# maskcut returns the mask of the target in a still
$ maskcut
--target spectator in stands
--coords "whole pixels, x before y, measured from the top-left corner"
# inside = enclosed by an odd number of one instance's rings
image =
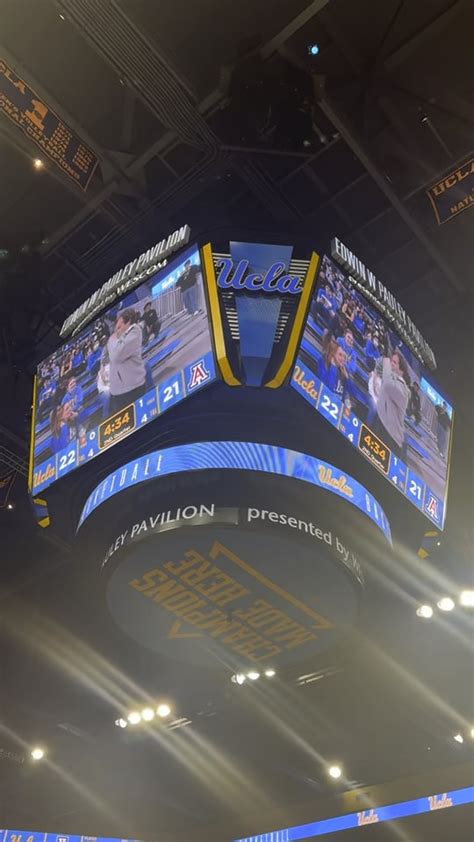
[[[84,353],[82,347],[78,346],[74,351],[72,355],[72,369],[76,370],[82,367],[84,363]]]
[[[147,301],[145,305],[141,319],[143,334],[143,344],[146,345],[152,338],[156,339],[158,337],[161,325],[156,310],[153,306],[151,301]]]
[[[95,374],[98,372],[100,365],[100,361],[102,354],[102,348],[99,342],[98,338],[96,338],[91,346],[90,346],[86,356],[86,361],[87,371],[91,374]]]
[[[142,330],[137,321],[137,314],[133,309],[128,308],[118,313],[114,330],[108,341],[102,357],[101,369],[109,365],[110,409],[111,415],[139,398],[146,391],[146,371],[142,356]]]
[[[326,283],[324,287],[320,288],[317,294],[316,301],[313,312],[313,318],[320,316],[322,320],[325,324],[328,324],[334,316],[337,308],[336,301],[329,283]]]
[[[395,350],[390,357],[381,358],[377,365],[377,371],[380,375],[381,379],[377,400],[377,415],[372,426],[373,432],[380,437],[395,455],[400,458],[405,458],[405,420],[410,394],[410,380],[407,362],[399,350]]]
[[[69,422],[71,411],[68,405],[62,404],[52,409],[50,417],[51,441],[52,452],[56,454],[68,446],[72,436],[72,431]]]
[[[198,266],[192,264],[191,260],[187,259],[184,265],[184,269],[178,279],[177,285],[181,290],[185,307],[189,315],[197,315],[199,311],[199,291],[197,283],[199,278],[200,271]]]
[[[343,348],[328,335],[323,348],[323,356],[318,366],[318,375],[322,382],[335,394],[343,401],[348,393],[349,375],[346,368],[346,354]]]
[[[353,375],[356,369],[357,365],[356,353],[354,345],[354,336],[353,331],[349,328],[347,328],[343,336],[339,337],[337,341],[340,346],[346,352],[346,365],[350,374]]]
[[[366,322],[362,308],[357,308],[354,315],[353,324],[354,327],[359,334],[359,338],[362,339],[366,326]]]
[[[365,335],[365,341],[364,352],[369,370],[373,370],[375,366],[375,362],[380,356],[379,343],[378,336],[369,330]]]
[[[436,405],[435,410],[438,418],[437,439],[438,450],[441,457],[445,457],[447,449],[448,435],[451,423],[451,421],[447,410],[447,406],[444,400],[441,405]]]
[[[421,411],[420,388],[418,382],[414,381],[410,388],[410,397],[407,412],[407,417],[412,417],[417,425],[421,423]]]
[[[66,392],[62,400],[61,405],[68,408],[66,411],[68,422],[72,430],[77,434],[78,428],[82,419],[84,407],[83,408],[84,396],[82,387],[77,383],[77,379],[73,376],[68,379]]]

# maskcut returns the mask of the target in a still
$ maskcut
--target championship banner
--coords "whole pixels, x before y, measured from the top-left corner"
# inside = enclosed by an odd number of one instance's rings
[[[438,224],[441,225],[474,204],[474,158],[471,158],[426,191],[432,205]]]
[[[0,58],[0,111],[37,145],[40,150],[56,163],[60,170],[67,175],[84,190],[87,189],[98,162],[97,156],[86,146],[78,135],[58,117],[56,113],[47,105],[25,81],[18,77],[4,61]]]

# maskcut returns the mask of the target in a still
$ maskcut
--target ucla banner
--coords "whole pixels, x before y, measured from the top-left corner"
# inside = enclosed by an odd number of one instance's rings
[[[38,148],[54,162],[62,172],[66,174],[85,191],[87,188],[98,162],[96,155],[86,146],[78,135],[58,117],[55,113],[36,93],[25,81],[18,77],[4,61],[0,58],[0,111],[36,144]]]
[[[329,818],[303,825],[291,827],[240,839],[235,842],[297,842],[304,839],[314,839],[321,836],[327,836],[334,833],[385,822],[391,822],[408,817],[473,803],[474,799],[474,786],[465,788],[365,810]]]
[[[471,158],[426,191],[432,205],[438,224],[441,225],[468,208],[474,204],[474,158]]]
[[[369,517],[381,530],[390,542],[391,538],[389,522],[380,504],[360,483],[336,467],[314,457],[281,447],[258,443],[221,441],[181,445],[153,452],[138,458],[124,465],[105,478],[90,494],[82,511],[78,527],[105,501],[132,486],[167,475],[190,471],[216,469],[234,469],[260,472],[295,478],[324,489],[346,500]]]

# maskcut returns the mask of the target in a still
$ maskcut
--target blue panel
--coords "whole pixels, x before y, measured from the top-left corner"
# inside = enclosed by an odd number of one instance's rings
[[[271,354],[281,307],[281,298],[272,296],[241,292],[235,297],[239,324],[240,342],[240,351],[247,385],[257,386],[262,384],[266,367]],[[244,259],[249,263],[248,271],[265,274],[271,265],[277,262],[283,262],[288,269],[294,247],[250,243],[230,242],[230,253],[235,264]]]
[[[383,532],[389,541],[391,540],[389,523],[382,509],[373,496],[358,482],[339,469],[319,459],[284,448],[264,444],[222,441],[182,445],[153,452],[124,465],[105,478],[88,497],[82,512],[78,528],[101,503],[123,490],[145,481],[174,473],[218,468],[257,471],[299,479],[341,497],[367,515]]]
[[[238,840],[234,842],[299,842],[304,839],[312,839],[342,831],[400,819],[472,803],[474,802],[474,787],[470,786],[462,789],[424,797],[363,811],[325,819],[303,825],[273,831]]]
[[[70,339],[38,367],[38,406],[35,419],[35,458],[32,493],[39,492],[73,469],[98,455],[99,426],[110,418],[110,394],[118,396],[114,390],[121,381],[129,384],[128,393],[143,394],[135,403],[136,428],[140,428],[170,407],[216,378],[216,374],[199,251],[196,246],[191,246],[160,271],[151,276],[122,300],[120,304],[116,303],[76,336]],[[71,448],[79,449],[73,464],[70,460],[70,448],[54,455],[64,442],[55,437],[50,419],[53,411],[62,415],[62,432],[66,426]],[[66,381],[62,371],[68,371],[67,378],[77,381],[70,400],[65,402]],[[73,424],[62,407],[73,402],[78,414]],[[112,446],[135,431],[124,427],[122,432],[107,444]],[[126,310],[130,326],[120,333],[120,317]],[[120,363],[112,350],[122,342]],[[176,295],[169,297],[166,293],[171,286],[176,287]]]

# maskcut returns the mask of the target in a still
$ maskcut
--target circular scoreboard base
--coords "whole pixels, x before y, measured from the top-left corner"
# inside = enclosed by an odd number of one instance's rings
[[[267,464],[266,470],[238,469],[204,468],[201,445],[199,465],[182,471],[187,451],[180,450],[174,473],[163,474],[170,452],[159,461],[161,476],[148,476],[127,487],[127,465],[91,495],[80,522],[78,541],[99,572],[104,598],[115,624],[139,644],[169,660],[199,668],[241,671],[255,665],[283,670],[313,660],[347,635],[356,621],[364,588],[364,562],[375,563],[392,551],[386,525],[367,515],[373,512],[375,501],[356,481],[328,473],[328,465],[292,451],[284,451],[285,462]],[[271,446],[265,446],[265,456],[273,454]],[[298,479],[288,473],[298,470]]]

